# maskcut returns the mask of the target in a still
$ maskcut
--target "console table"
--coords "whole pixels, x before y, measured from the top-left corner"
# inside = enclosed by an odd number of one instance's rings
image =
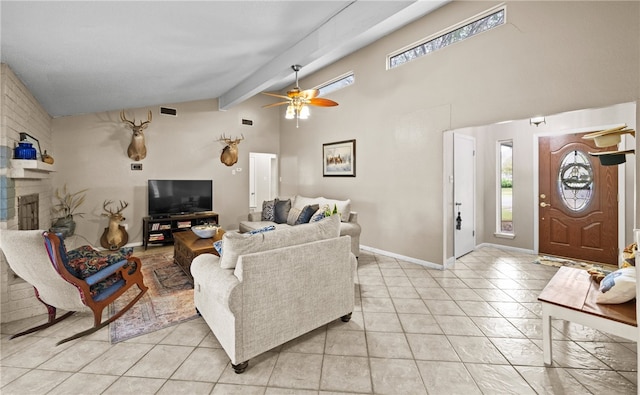
[[[219,229],[216,235],[212,238],[208,238],[204,239],[200,238],[191,231],[180,232],[174,233],[174,262],[179,265],[186,275],[192,280],[194,280],[190,272],[191,261],[198,255],[206,253],[218,254],[212,244],[216,241],[221,240],[225,232],[223,229]]]
[[[204,224],[219,224],[219,215],[214,212],[204,212],[200,213],[172,215],[161,218],[143,217],[143,245],[146,251],[148,244],[156,243],[161,244],[169,244],[174,242],[174,235],[182,231],[189,231],[192,226]]]
[[[555,318],[573,322],[634,341],[638,341],[638,334],[636,314],[636,300],[620,304],[599,304],[595,302],[599,287],[591,280],[588,272],[580,269],[565,267],[561,267],[545,287],[538,298],[542,306],[542,332],[543,358],[545,365],[552,365],[552,347],[553,343],[551,319]]]

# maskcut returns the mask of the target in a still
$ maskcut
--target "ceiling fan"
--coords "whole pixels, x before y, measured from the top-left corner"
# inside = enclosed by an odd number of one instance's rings
[[[284,99],[287,100],[263,106],[263,108],[268,108],[286,104],[288,105],[285,116],[286,119],[296,119],[296,127],[298,127],[298,119],[307,119],[310,114],[308,105],[327,107],[337,106],[339,104],[333,100],[317,97],[319,94],[319,89],[300,90],[298,82],[298,71],[303,67],[299,65],[293,65],[290,67],[294,70],[296,79],[296,87],[288,91],[286,96],[278,94],[266,92],[263,92],[263,94]]]

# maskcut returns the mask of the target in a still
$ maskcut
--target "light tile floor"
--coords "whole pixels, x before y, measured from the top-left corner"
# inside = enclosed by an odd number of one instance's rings
[[[225,353],[201,318],[114,345],[110,345],[106,328],[90,336],[55,347],[55,341],[68,334],[68,327],[92,326],[92,317],[81,314],[44,331],[9,341],[7,336],[38,321],[33,319],[3,325],[0,354],[0,392],[5,395],[14,394],[331,394],[339,393],[378,394],[636,394],[637,344],[574,324],[554,320],[554,366],[548,368],[542,363],[540,306],[536,297],[557,269],[532,263],[535,256],[488,248],[482,248],[460,259],[452,270],[441,271],[363,251],[359,259],[355,309],[352,320],[346,324],[338,320],[251,360],[247,371],[240,375],[234,374]]]

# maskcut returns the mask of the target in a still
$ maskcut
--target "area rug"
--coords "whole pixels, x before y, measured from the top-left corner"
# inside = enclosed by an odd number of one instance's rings
[[[187,276],[173,260],[173,251],[152,254],[141,257],[142,269],[145,285],[149,288],[145,295],[128,311],[121,317],[109,325],[111,343],[116,343],[165,328],[197,317],[193,299],[193,284]],[[139,292],[138,287],[134,286],[109,306],[109,317],[129,303]]]
[[[576,261],[570,259],[550,256],[540,256],[534,263],[545,265],[547,266],[560,267],[564,266],[587,270],[594,268],[602,269],[605,271],[614,271],[618,269],[618,267],[613,265],[595,263],[591,263]]]

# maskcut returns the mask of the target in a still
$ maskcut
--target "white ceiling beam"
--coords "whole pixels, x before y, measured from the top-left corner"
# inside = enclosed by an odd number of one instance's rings
[[[291,48],[273,59],[243,81],[218,98],[219,110],[226,110],[267,89],[282,89],[295,79],[290,66],[294,64],[302,64],[305,74],[310,74],[334,62],[354,50],[366,46],[374,39],[371,33],[377,29],[390,32],[405,24],[408,18],[415,20],[450,1],[366,1],[360,0],[349,4],[314,32],[303,38]],[[344,37],[353,37],[345,41]]]

